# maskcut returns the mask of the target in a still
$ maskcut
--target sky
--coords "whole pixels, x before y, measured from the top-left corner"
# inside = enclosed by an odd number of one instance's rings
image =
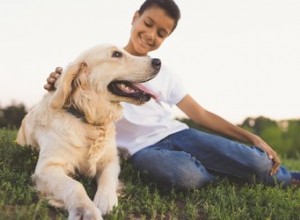
[[[182,16],[177,28],[157,51],[150,53],[151,56],[160,58],[162,62],[177,73],[192,97],[203,107],[234,123],[241,123],[245,118],[262,116],[277,120],[300,118],[300,103],[299,99],[300,89],[300,0],[177,0]],[[125,46],[129,39],[132,17],[144,0],[10,0],[0,0],[0,106],[5,106],[14,103],[23,103],[29,108],[39,101],[46,92],[43,87],[49,74],[58,66],[65,67],[71,62],[84,50],[98,44],[105,43],[111,43],[120,46]],[[176,116],[183,117],[182,113],[176,107],[173,112]]]

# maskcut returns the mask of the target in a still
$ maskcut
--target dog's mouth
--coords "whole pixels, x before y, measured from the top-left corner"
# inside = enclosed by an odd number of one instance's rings
[[[108,86],[108,90],[114,94],[118,96],[120,96],[134,99],[140,102],[146,102],[150,100],[152,98],[157,99],[157,95],[140,83],[131,82],[129,81],[122,80],[118,81],[115,81],[111,82]]]

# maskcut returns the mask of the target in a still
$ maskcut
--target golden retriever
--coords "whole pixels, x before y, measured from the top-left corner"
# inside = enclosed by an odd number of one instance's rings
[[[118,154],[115,141],[115,131],[114,122],[122,116],[122,108],[119,102],[126,102],[139,105],[144,103],[150,99],[152,95],[146,92],[140,84],[155,77],[159,70],[161,64],[159,59],[152,59],[148,57],[134,57],[122,49],[112,45],[103,44],[85,51],[72,63],[66,69],[56,83],[56,90],[46,94],[36,106],[32,108],[23,120],[17,136],[17,142],[21,145],[30,145],[39,149],[39,158],[32,178],[36,188],[43,195],[47,197],[53,205],[64,207],[69,211],[69,219],[82,219],[97,220],[112,210],[118,204],[117,191],[119,182],[118,177],[120,169]],[[88,196],[82,184],[71,177],[77,172],[96,178],[97,182],[97,190],[93,202]]]

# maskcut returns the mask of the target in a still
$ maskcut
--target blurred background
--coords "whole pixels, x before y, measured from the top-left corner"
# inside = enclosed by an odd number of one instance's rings
[[[241,123],[248,117],[257,117],[261,116],[278,120],[300,118],[299,86],[300,72],[300,0],[253,0],[249,1],[231,0],[201,0],[197,1],[187,0],[176,0],[181,9],[182,17],[176,30],[158,51],[150,54],[154,57],[158,57],[179,75],[192,96],[204,107],[234,123]],[[129,39],[132,16],[144,0],[106,0],[0,0],[0,107],[22,103],[28,109],[41,99],[46,92],[43,87],[49,74],[58,66],[66,67],[81,51],[100,43],[112,43],[123,47]],[[177,109],[173,110],[175,116],[182,118],[182,114]]]

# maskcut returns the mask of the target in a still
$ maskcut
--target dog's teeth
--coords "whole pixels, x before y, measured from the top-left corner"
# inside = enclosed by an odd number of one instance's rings
[[[127,86],[123,83],[122,82],[119,86],[119,88],[125,92],[129,93],[133,93],[135,90],[132,88]]]
[[[122,90],[126,91],[130,88],[128,87],[124,84],[123,83],[120,85],[120,89],[122,89]]]

